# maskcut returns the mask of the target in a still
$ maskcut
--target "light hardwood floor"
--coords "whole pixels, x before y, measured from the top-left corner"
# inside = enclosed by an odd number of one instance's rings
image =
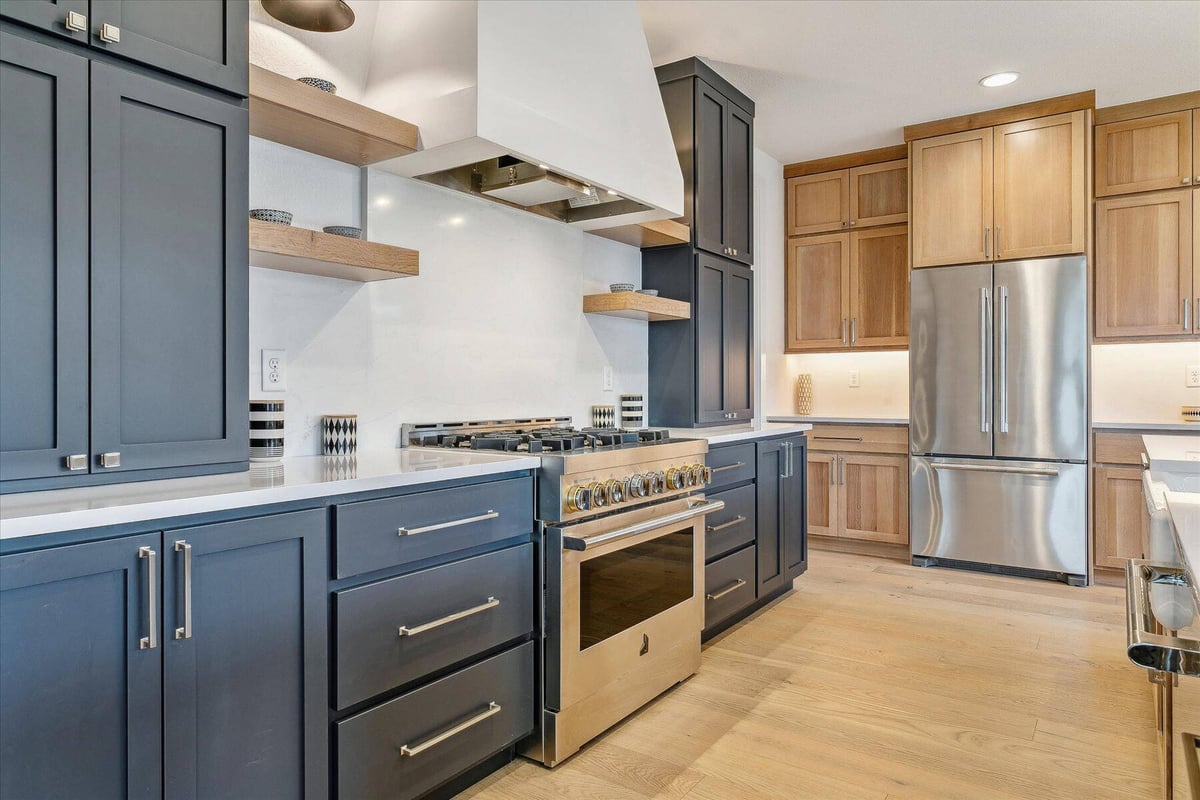
[[[917,569],[899,562],[813,550],[808,573],[797,580],[795,591],[706,646],[700,673],[648,705],[553,771],[519,759],[459,796],[476,800],[643,800],[653,798],[700,800],[895,800],[919,798],[978,800],[1134,800],[1160,797],[1151,692],[1144,673],[1124,658],[1123,590],[1110,587],[1072,588],[1052,583],[940,569]]]

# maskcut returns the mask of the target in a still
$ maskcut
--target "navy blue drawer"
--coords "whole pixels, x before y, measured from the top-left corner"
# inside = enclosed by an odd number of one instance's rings
[[[751,443],[716,447],[708,451],[705,464],[712,469],[712,481],[707,488],[710,492],[720,488],[756,478],[756,457],[755,444]]]
[[[515,536],[530,534],[533,530],[533,481],[531,477],[510,479],[340,505],[336,509],[336,577],[340,578],[434,557]]]
[[[340,592],[335,595],[336,643],[336,707],[345,708],[531,632],[534,624],[534,577],[533,545],[525,544]]]
[[[710,564],[705,567],[705,629],[711,629],[751,604],[756,598],[756,546],[749,546]]]
[[[337,723],[337,796],[344,799],[386,798],[400,800],[418,797],[530,733],[534,723],[534,645],[531,641]],[[456,729],[460,730],[432,745],[440,736]]]
[[[724,510],[706,516],[705,559],[709,561],[733,551],[755,540],[756,523],[755,506],[756,498],[754,485],[748,484],[732,489],[713,493],[707,492],[706,497],[711,500],[723,500],[726,504]]]

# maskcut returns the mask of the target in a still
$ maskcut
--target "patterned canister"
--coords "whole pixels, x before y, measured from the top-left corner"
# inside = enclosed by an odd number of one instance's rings
[[[620,398],[621,414],[621,428],[632,429],[644,427],[645,413],[644,395],[639,394],[622,394]]]
[[[343,456],[355,454],[357,447],[357,414],[340,414],[338,415],[323,415],[322,420],[322,450],[324,455],[330,455]]]
[[[251,400],[249,404],[249,460],[253,462],[275,461],[281,459],[284,453],[284,400]]]
[[[796,398],[795,402],[797,414],[807,416],[812,414],[813,400],[813,384],[812,375],[807,373],[797,375],[796,380]]]
[[[591,407],[592,421],[592,426],[596,428],[614,428],[616,425],[616,410],[614,405],[594,405]]]

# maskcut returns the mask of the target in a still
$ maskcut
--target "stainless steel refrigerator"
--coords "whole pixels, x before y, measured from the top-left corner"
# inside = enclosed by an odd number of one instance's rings
[[[910,529],[913,564],[980,568],[1085,583],[1087,568],[1087,408],[1088,384],[1087,273],[1084,256],[912,270],[911,286],[910,377]]]

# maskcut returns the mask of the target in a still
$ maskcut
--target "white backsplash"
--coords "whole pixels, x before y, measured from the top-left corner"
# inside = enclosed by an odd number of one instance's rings
[[[420,250],[420,277],[361,283],[254,268],[250,270],[250,398],[280,396],[261,391],[259,350],[270,347],[287,350],[286,455],[320,453],[319,421],[322,414],[358,413],[360,450],[396,447],[401,423],[561,414],[573,415],[577,424],[588,424],[591,404],[619,404],[619,393],[647,391],[647,323],[581,313],[582,294],[604,291],[611,282],[640,282],[640,251],[528,213],[371,169],[368,239]],[[295,225],[319,229],[332,224],[358,224],[359,169],[255,138],[250,141],[250,206],[293,210]],[[614,391],[601,391],[604,365],[614,367]]]
[[[1200,364],[1200,342],[1167,342],[1097,345],[1092,347],[1092,420],[1099,422],[1181,422],[1180,405],[1200,405],[1200,388],[1190,388],[1185,385],[1186,366]]]

